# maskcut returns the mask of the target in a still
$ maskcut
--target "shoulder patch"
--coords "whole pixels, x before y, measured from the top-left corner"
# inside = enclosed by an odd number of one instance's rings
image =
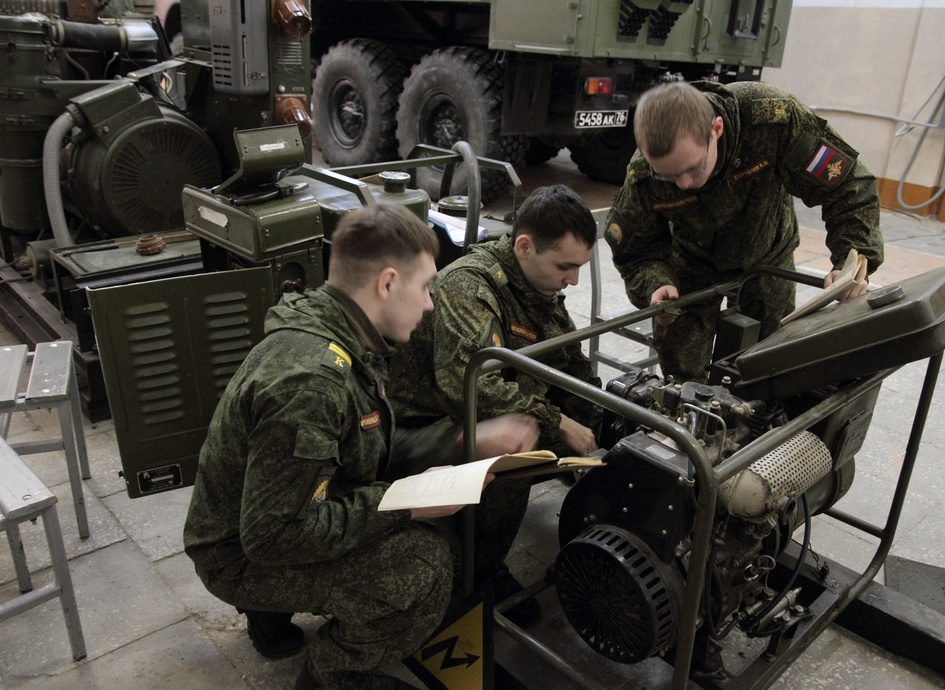
[[[632,185],[650,177],[649,170],[649,163],[637,152],[628,164],[626,170],[626,182]]]
[[[605,233],[615,244],[620,244],[622,239],[622,229],[620,225],[615,222],[611,222],[608,226]]]
[[[779,98],[760,98],[752,101],[751,106],[752,124],[783,124],[789,122],[790,118],[790,100]]]
[[[826,142],[821,142],[804,170],[807,175],[816,180],[826,187],[832,188],[838,185],[845,177],[852,166],[852,161],[848,156]]]
[[[322,362],[322,367],[345,374],[351,369],[352,363],[351,357],[341,346],[334,342],[330,342],[327,347]]]
[[[508,278],[501,264],[496,263],[489,267],[488,272],[492,276],[498,287],[505,286],[508,282]]]
[[[314,489],[310,498],[308,506],[309,510],[314,510],[326,500],[328,496],[328,486],[335,473],[335,468],[331,466],[326,466],[319,469],[316,477]]]
[[[504,347],[505,343],[504,330],[499,320],[495,316],[486,323],[482,323],[476,333],[475,338],[480,348],[489,347]],[[455,363],[451,357],[448,362],[448,366],[453,366]]]

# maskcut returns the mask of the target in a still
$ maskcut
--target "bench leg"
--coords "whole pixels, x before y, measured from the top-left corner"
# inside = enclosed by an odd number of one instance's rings
[[[82,415],[81,406],[79,400],[79,392],[74,370],[73,370],[69,385],[69,391],[68,398],[70,402],[71,414],[73,422],[74,432],[73,436],[76,449],[78,455],[82,479],[86,480],[91,477],[87,450],[82,419]]]
[[[10,524],[5,526],[7,536],[17,578],[20,592],[25,593],[33,590],[31,579],[26,560],[25,552],[19,530],[19,524]]]
[[[75,438],[75,431],[70,404],[68,398],[57,405],[62,434],[63,448],[66,456],[67,466],[76,516],[79,536],[86,539],[90,533],[84,499],[83,485],[81,475],[80,463]]]
[[[87,652],[65,548],[55,503],[43,512],[43,521],[52,563],[59,591],[59,595],[74,661],[79,661],[87,656]]]

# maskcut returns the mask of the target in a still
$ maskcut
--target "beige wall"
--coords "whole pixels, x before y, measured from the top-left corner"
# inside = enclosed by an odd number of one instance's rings
[[[915,205],[928,199],[941,187],[945,162],[945,129],[929,130],[907,175],[907,166],[919,143],[923,128],[916,127],[902,136],[895,136],[903,124],[879,116],[885,116],[928,121],[945,88],[940,83],[945,75],[945,0],[795,0],[781,68],[766,68],[763,80],[791,91],[818,110],[861,154],[861,159],[880,180],[883,203],[889,207],[898,206],[896,188],[905,175],[904,204]],[[938,212],[942,200],[917,213]],[[840,113],[833,108],[854,111]]]

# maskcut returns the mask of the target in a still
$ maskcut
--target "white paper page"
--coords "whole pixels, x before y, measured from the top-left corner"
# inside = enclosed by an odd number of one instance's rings
[[[483,482],[496,458],[487,459],[434,471],[429,471],[395,481],[384,495],[378,507],[378,511],[451,505],[479,504]]]

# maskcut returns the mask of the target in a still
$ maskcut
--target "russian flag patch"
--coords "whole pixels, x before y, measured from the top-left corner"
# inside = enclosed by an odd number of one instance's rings
[[[850,158],[846,156],[827,144],[821,144],[806,167],[805,172],[825,186],[831,188],[839,184],[846,175],[852,165]]]

